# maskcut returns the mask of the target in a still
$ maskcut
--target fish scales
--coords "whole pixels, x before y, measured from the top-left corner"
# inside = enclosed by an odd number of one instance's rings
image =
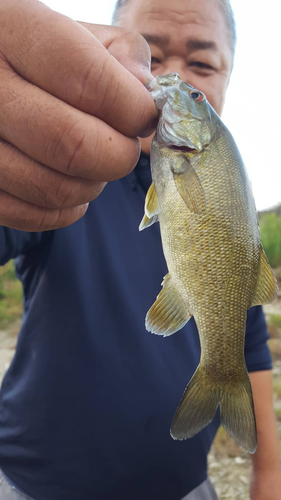
[[[149,331],[166,336],[176,332],[193,316],[197,325],[201,344],[201,357],[199,366],[185,391],[172,423],[171,434],[176,440],[192,437],[212,420],[219,404],[221,409],[221,423],[235,440],[252,454],[257,444],[255,419],[251,387],[244,359],[244,348],[247,311],[251,306],[272,301],[277,296],[277,285],[262,248],[254,200],[244,165],[236,145],[231,135],[202,93],[180,79],[179,75],[173,74],[157,78],[149,83],[149,88],[161,113],[157,131],[152,143],[151,154],[152,184],[146,197],[145,214],[140,226],[141,230],[159,220],[163,250],[169,272],[162,283],[163,288],[146,316],[146,326]]]

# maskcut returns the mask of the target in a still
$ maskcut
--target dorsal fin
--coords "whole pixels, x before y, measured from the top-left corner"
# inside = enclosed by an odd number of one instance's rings
[[[274,276],[264,251],[261,244],[260,246],[260,255],[257,282],[255,292],[252,300],[251,307],[257,305],[261,305],[270,303],[275,300],[278,294],[278,287],[277,282]]]

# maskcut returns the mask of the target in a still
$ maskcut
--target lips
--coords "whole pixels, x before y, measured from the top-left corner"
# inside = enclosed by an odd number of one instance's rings
[[[172,146],[168,146],[168,148],[173,150],[178,151],[190,153],[193,153],[197,151],[195,148],[190,148],[186,146],[180,146],[170,145]]]

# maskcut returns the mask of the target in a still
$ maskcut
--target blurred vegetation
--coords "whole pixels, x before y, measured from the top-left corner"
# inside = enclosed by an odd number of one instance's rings
[[[281,399],[281,381],[277,379],[278,380],[274,381],[274,385],[273,383],[274,388],[274,392],[277,398],[280,399]]]
[[[281,410],[280,408],[276,408],[275,410],[275,414],[278,421],[281,421]]]
[[[14,266],[14,262],[10,261],[4,266],[0,266],[0,328],[4,328],[11,322],[21,317],[22,313],[22,286],[20,281],[16,278]]]
[[[269,213],[260,214],[259,220],[261,235],[262,242],[263,246],[271,267],[275,268],[281,265],[281,215],[277,215],[277,214],[273,212]]]
[[[275,326],[279,328],[281,328],[281,314],[270,314],[268,318],[268,323]]]

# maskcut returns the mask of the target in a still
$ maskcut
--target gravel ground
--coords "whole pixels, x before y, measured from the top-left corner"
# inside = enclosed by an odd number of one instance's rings
[[[250,464],[250,458],[242,458],[239,456],[232,458],[216,459],[212,452],[209,456],[209,475],[217,493],[219,500],[235,500],[233,499],[242,500],[249,500],[249,486]]]

